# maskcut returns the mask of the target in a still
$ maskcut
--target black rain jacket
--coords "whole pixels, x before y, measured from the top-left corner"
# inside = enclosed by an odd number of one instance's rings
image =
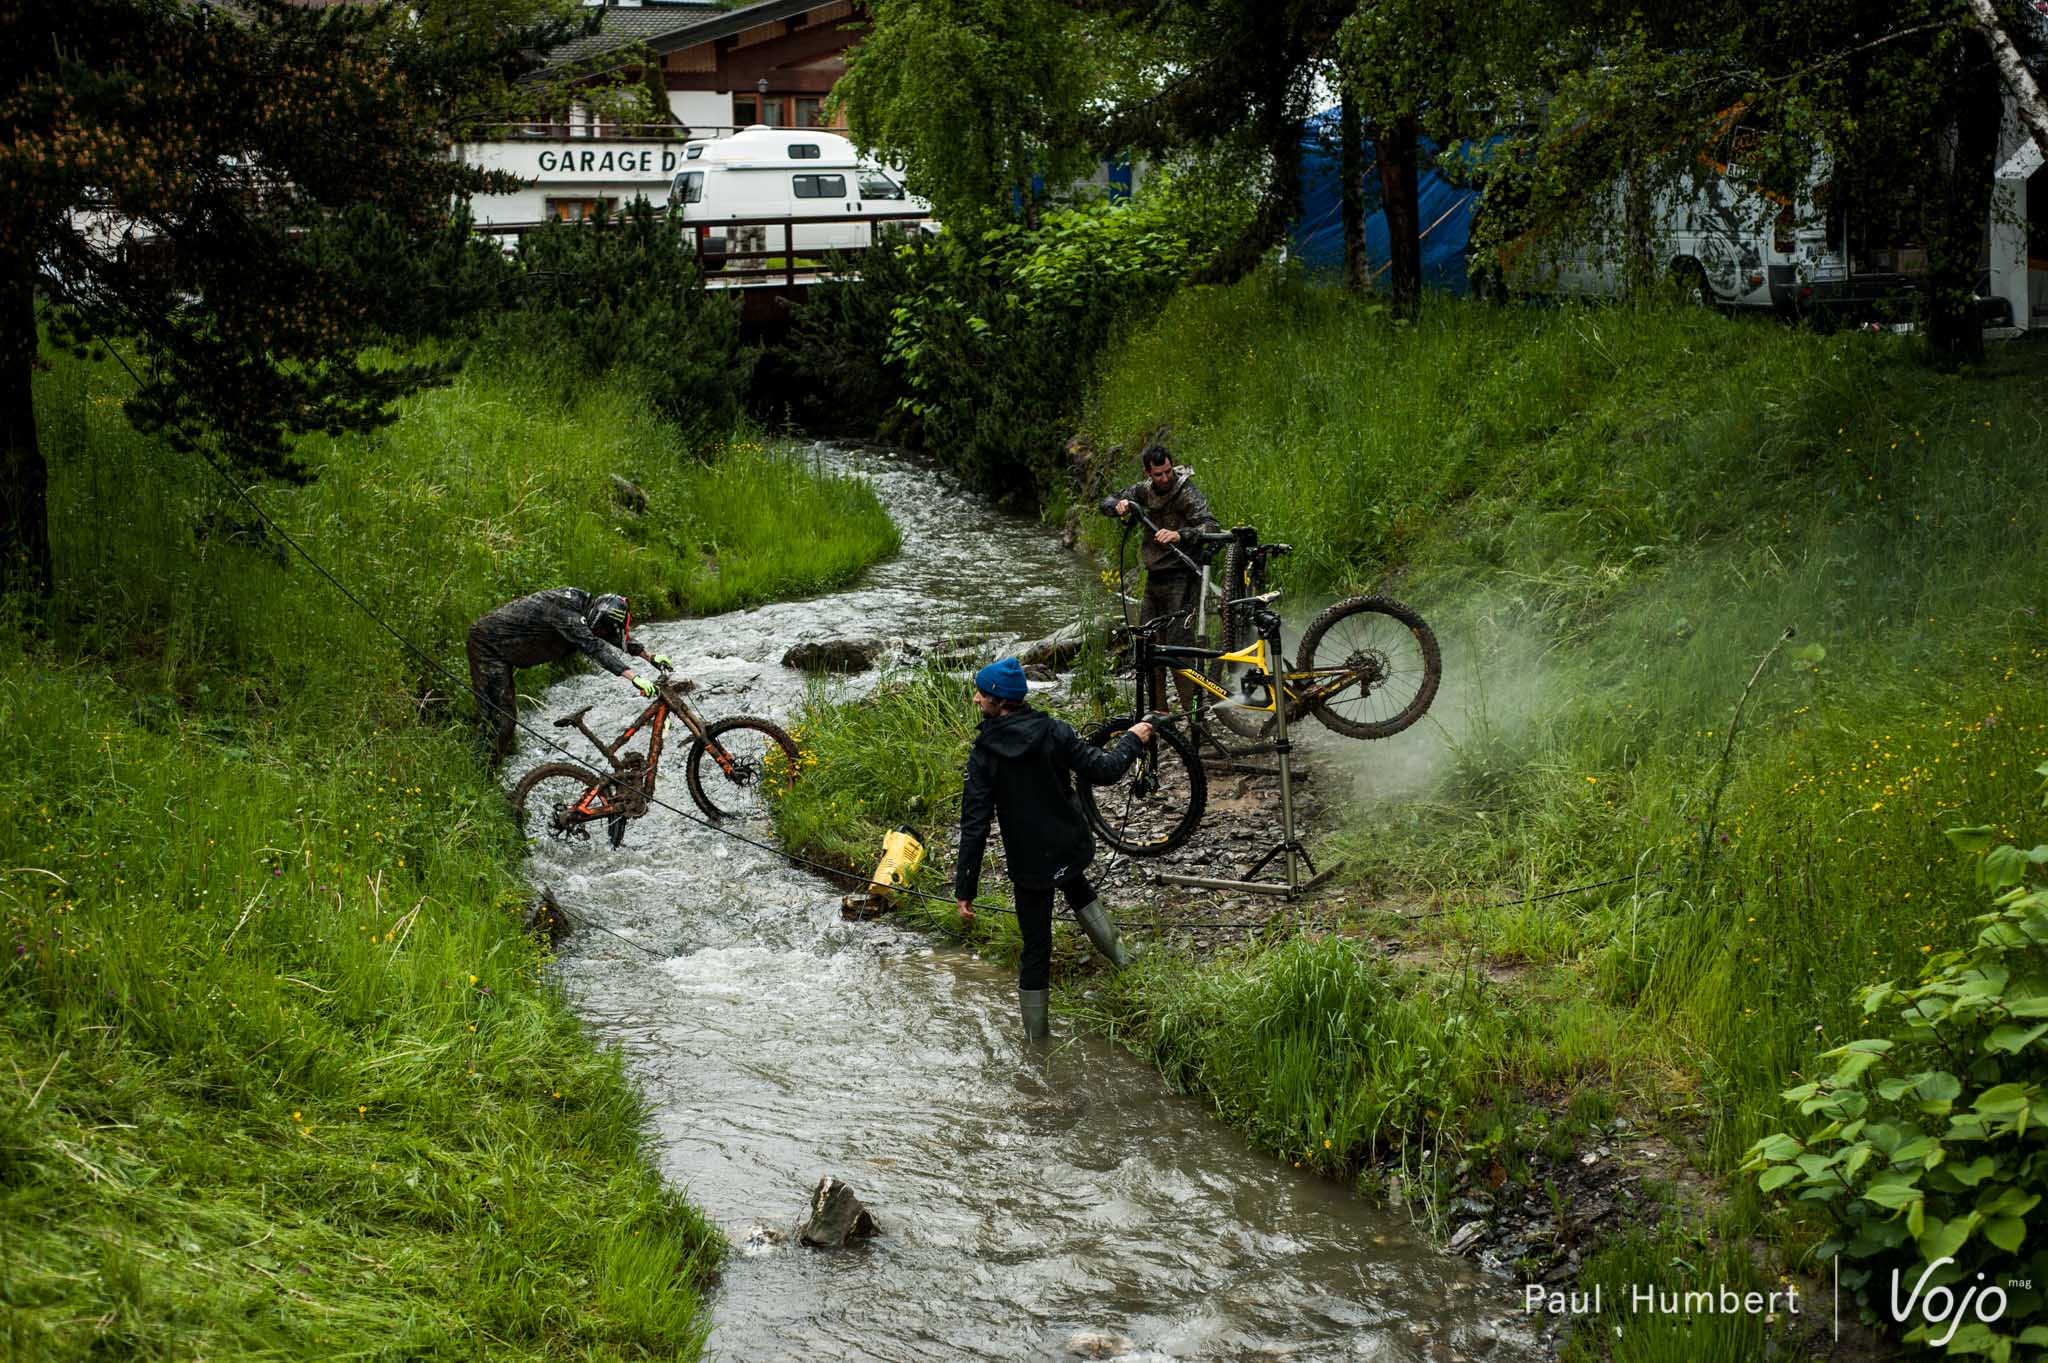
[[[957,900],[975,898],[992,815],[1000,827],[1011,880],[1018,887],[1041,888],[1085,867],[1093,857],[1093,839],[1073,792],[1074,776],[1096,785],[1113,781],[1124,773],[1141,750],[1141,742],[1126,732],[1110,748],[1097,748],[1084,741],[1070,725],[1030,708],[983,720],[967,761],[961,812],[960,839],[954,889]]]
[[[522,668],[561,661],[579,650],[614,675],[622,675],[631,665],[624,653],[593,632],[584,618],[593,596],[582,589],[563,587],[537,592],[502,605],[479,619],[470,632],[470,642],[482,656]],[[627,652],[639,657],[647,657],[645,649],[635,641],[628,641]]]

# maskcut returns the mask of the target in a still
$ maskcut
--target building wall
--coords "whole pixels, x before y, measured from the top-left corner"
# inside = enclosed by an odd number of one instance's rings
[[[672,114],[678,121],[691,129],[693,136],[719,136],[728,131],[732,121],[732,105],[730,92],[686,90],[670,90],[667,97]]]
[[[471,205],[477,225],[538,222],[561,213],[550,213],[550,199],[561,205],[584,205],[605,201],[615,210],[641,196],[658,205],[666,201],[670,180],[682,164],[684,143],[679,138],[647,139],[549,138],[474,144],[456,149],[459,156],[486,169],[506,171],[534,182],[510,194],[476,196]]]
[[[602,202],[615,211],[637,197],[664,204],[672,177],[681,166],[684,138],[718,138],[749,122],[764,121],[799,124],[817,114],[817,105],[845,70],[844,51],[857,34],[841,26],[854,12],[847,0],[827,0],[793,20],[772,20],[723,39],[709,40],[665,53],[660,60],[669,109],[679,128],[603,129],[578,113],[564,126],[533,125],[512,139],[458,148],[456,154],[485,168],[509,172],[533,183],[511,194],[480,196],[471,205],[478,225],[532,223],[551,217],[550,204],[572,214]]]

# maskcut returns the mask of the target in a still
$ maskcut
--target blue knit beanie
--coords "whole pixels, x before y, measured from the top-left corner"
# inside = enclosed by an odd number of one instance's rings
[[[975,674],[974,685],[984,694],[999,700],[1022,701],[1029,691],[1023,667],[1015,657],[1008,657],[984,667]]]

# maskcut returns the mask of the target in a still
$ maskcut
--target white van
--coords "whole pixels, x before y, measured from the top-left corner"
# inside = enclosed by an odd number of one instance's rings
[[[1809,210],[1802,212],[1750,184],[1739,168],[1702,159],[1648,197],[1643,225],[1651,258],[1691,297],[1707,307],[1793,311],[1813,301],[1818,287],[1835,291],[1847,275],[1844,259]],[[1602,228],[1517,244],[1510,284],[1581,297],[1618,297],[1628,286],[1620,241],[1630,188],[1624,177],[1607,185]]]
[[[867,247],[872,243],[874,224],[860,219],[867,214],[911,211],[929,214],[930,204],[909,194],[893,175],[859,155],[848,138],[820,130],[753,125],[724,138],[685,143],[684,168],[672,178],[667,211],[694,226],[696,246],[708,269],[721,269],[729,252],[781,252],[786,244],[782,226],[758,223],[730,226],[736,219],[841,218],[845,221],[797,223],[789,246],[797,255]],[[905,229],[934,230],[928,221],[905,220]]]
[[[1880,228],[1849,222],[1844,213],[1823,208],[1832,167],[1826,155],[1819,157],[1796,201],[1759,188],[1741,166],[1703,157],[1648,199],[1644,228],[1652,260],[1701,305],[1729,310],[1760,309],[1790,316],[1833,313],[1895,319],[1903,312],[1916,311],[1916,295],[1925,287],[1926,253],[1914,242],[1894,240]],[[1607,185],[1606,229],[1588,238],[1568,233],[1553,239],[1523,242],[1509,248],[1505,283],[1512,288],[1590,297],[1618,297],[1628,286],[1617,224],[1625,220],[1628,185],[1623,178]],[[1977,311],[1987,327],[2011,324],[2014,310],[2000,298],[1979,298]],[[1738,127],[1732,139],[1738,158],[1754,139]],[[1999,282],[1998,262],[1993,261],[1992,283]]]

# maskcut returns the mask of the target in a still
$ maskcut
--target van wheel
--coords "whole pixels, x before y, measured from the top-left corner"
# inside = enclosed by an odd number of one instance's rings
[[[1718,309],[1718,301],[1703,267],[1696,262],[1686,261],[1674,267],[1673,278],[1679,289],[1681,297],[1689,304],[1705,309]]]
[[[1469,284],[1470,294],[1474,301],[1499,306],[1508,302],[1507,290],[1499,272],[1492,268],[1481,268],[1470,273]]]

